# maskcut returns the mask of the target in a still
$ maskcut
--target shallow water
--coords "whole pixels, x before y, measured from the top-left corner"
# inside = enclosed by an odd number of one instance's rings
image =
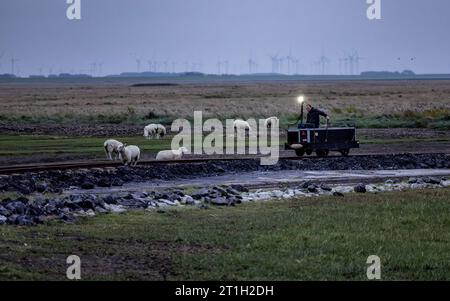
[[[450,169],[409,169],[407,170],[344,170],[322,171],[310,171],[288,170],[277,171],[233,173],[217,176],[202,177],[187,179],[179,179],[171,181],[159,180],[154,180],[146,182],[132,182],[124,184],[122,187],[100,188],[96,188],[91,190],[71,189],[65,192],[72,194],[82,193],[84,194],[88,192],[96,194],[118,192],[127,192],[149,190],[154,190],[168,188],[178,188],[193,186],[204,186],[225,185],[238,184],[246,186],[276,186],[280,184],[294,184],[310,180],[318,182],[341,183],[345,183],[358,182],[364,180],[382,181],[391,178],[427,177],[428,176],[437,177],[450,176]]]

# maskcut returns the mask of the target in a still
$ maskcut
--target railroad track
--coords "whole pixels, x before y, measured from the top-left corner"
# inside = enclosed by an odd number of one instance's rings
[[[0,166],[0,175],[5,175],[18,173],[35,172],[57,170],[80,169],[105,168],[110,167],[118,167],[124,165],[119,161],[81,161],[83,162],[55,163],[23,164],[19,165]],[[206,157],[198,158],[193,158],[178,160],[167,161],[145,160],[139,161],[138,166],[146,166],[166,164],[184,164],[201,163],[215,161],[226,161],[249,160],[261,159],[260,155],[251,157],[247,156],[245,157],[240,157],[204,158]],[[284,156],[280,157],[280,160],[292,160],[315,159],[342,158],[342,155],[332,155],[326,157],[308,156],[304,157],[292,156]],[[405,153],[392,154],[380,153],[374,153],[372,154],[355,154],[347,157],[364,157],[384,155],[400,155]],[[430,154],[435,155],[439,153],[421,153],[425,155]],[[446,155],[450,155],[450,154],[441,153]]]

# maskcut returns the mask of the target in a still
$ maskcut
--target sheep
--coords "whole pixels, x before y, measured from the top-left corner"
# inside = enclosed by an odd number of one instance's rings
[[[270,128],[274,126],[278,126],[279,124],[279,119],[276,117],[270,117],[265,120],[264,124],[266,128]]]
[[[181,147],[177,150],[164,150],[157,153],[156,159],[157,161],[174,160],[180,160],[184,154],[188,153],[188,149],[185,147]]]
[[[166,129],[163,125],[159,124],[150,124],[145,127],[144,128],[144,135],[142,135],[148,139],[155,137],[158,139],[162,137],[166,134]]]
[[[114,154],[114,160],[118,159],[117,158],[117,155],[121,160],[120,152],[119,154],[118,148],[123,145],[121,142],[113,139],[109,139],[104,142],[104,147],[106,155],[106,158],[113,161],[112,154]]]
[[[121,145],[123,146],[119,146],[118,150],[122,158],[122,163],[123,161],[124,165],[136,166],[137,162],[140,158],[140,150],[138,146],[132,145],[127,146],[126,144]]]
[[[250,126],[248,122],[240,119],[236,119],[233,123],[233,126],[235,130],[240,129],[249,130],[250,132]]]

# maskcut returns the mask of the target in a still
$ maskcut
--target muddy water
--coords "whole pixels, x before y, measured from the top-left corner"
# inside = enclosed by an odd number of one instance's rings
[[[170,188],[180,188],[194,186],[199,186],[203,187],[207,186],[239,184],[250,187],[276,187],[282,185],[294,185],[309,180],[317,182],[340,184],[339,183],[377,182],[389,179],[416,177],[446,177],[450,176],[450,169],[410,169],[406,170],[369,170],[309,171],[287,170],[277,171],[237,173],[210,177],[202,177],[190,179],[179,179],[171,181],[155,180],[147,182],[131,183],[124,184],[122,187],[98,188],[91,190],[72,189],[66,192],[74,194],[90,192],[96,194],[119,192],[128,192],[148,190],[154,190]]]

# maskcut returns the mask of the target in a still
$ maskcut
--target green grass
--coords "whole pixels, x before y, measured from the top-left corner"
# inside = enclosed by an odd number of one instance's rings
[[[444,107],[425,110],[421,112],[408,110],[398,113],[378,115],[356,107],[352,105],[343,108],[337,107],[330,107],[330,113],[333,125],[355,125],[359,128],[428,128],[442,130],[450,130],[450,109]],[[28,124],[40,124],[44,123],[69,124],[77,123],[90,124],[125,124],[142,125],[152,123],[159,123],[170,124],[175,118],[172,116],[158,115],[151,111],[145,115],[138,115],[132,107],[128,107],[126,112],[118,114],[109,114],[76,115],[72,114],[45,116],[16,116],[0,115],[0,120],[11,123]],[[287,114],[279,116],[280,120],[280,126],[286,128],[297,120],[299,116],[294,108],[295,113]],[[237,116],[232,115],[228,112],[218,112],[216,117],[223,121],[226,119],[233,119]],[[265,118],[268,116],[261,116],[242,113],[242,118]],[[179,117],[192,121],[192,115]],[[213,94],[211,98],[223,98],[221,94],[217,95]],[[307,113],[305,110],[305,119]]]
[[[344,198],[326,197],[244,204],[235,207],[213,208],[206,210],[170,210],[165,213],[147,212],[131,212],[120,215],[111,214],[81,220],[72,226],[57,222],[35,227],[0,226],[0,279],[64,279],[66,266],[65,260],[68,255],[75,254],[81,257],[83,279],[247,280],[366,280],[366,260],[369,255],[378,255],[382,261],[382,280],[450,280],[450,189],[431,190],[395,192],[376,194],[348,194]]]
[[[104,156],[104,151],[103,144],[106,138],[98,137],[69,137],[41,135],[0,135],[0,156],[24,155],[39,154],[80,154]],[[168,135],[161,139],[156,139],[146,140],[143,136],[125,137],[113,137],[116,139],[129,145],[138,145],[142,152],[150,152],[155,153],[161,150],[171,149],[172,135]],[[249,144],[248,138],[245,143],[247,147]],[[252,141],[251,145],[256,145]],[[190,142],[193,144],[194,140]]]
[[[106,138],[96,137],[68,137],[41,135],[0,135],[0,156],[38,155],[43,154],[49,155],[54,154],[77,154],[94,155],[103,158],[104,154],[103,144]],[[162,139],[147,140],[141,136],[127,137],[115,137],[120,141],[125,142],[130,145],[134,144],[140,147],[142,152],[149,153],[147,152],[155,153],[161,150],[170,149],[172,136],[168,135]],[[387,139],[360,139],[361,144],[384,144],[407,143],[441,142],[450,141],[450,137],[435,137],[431,138],[409,138]],[[279,143],[283,145],[285,139],[281,136]],[[249,144],[247,139],[246,146]]]

